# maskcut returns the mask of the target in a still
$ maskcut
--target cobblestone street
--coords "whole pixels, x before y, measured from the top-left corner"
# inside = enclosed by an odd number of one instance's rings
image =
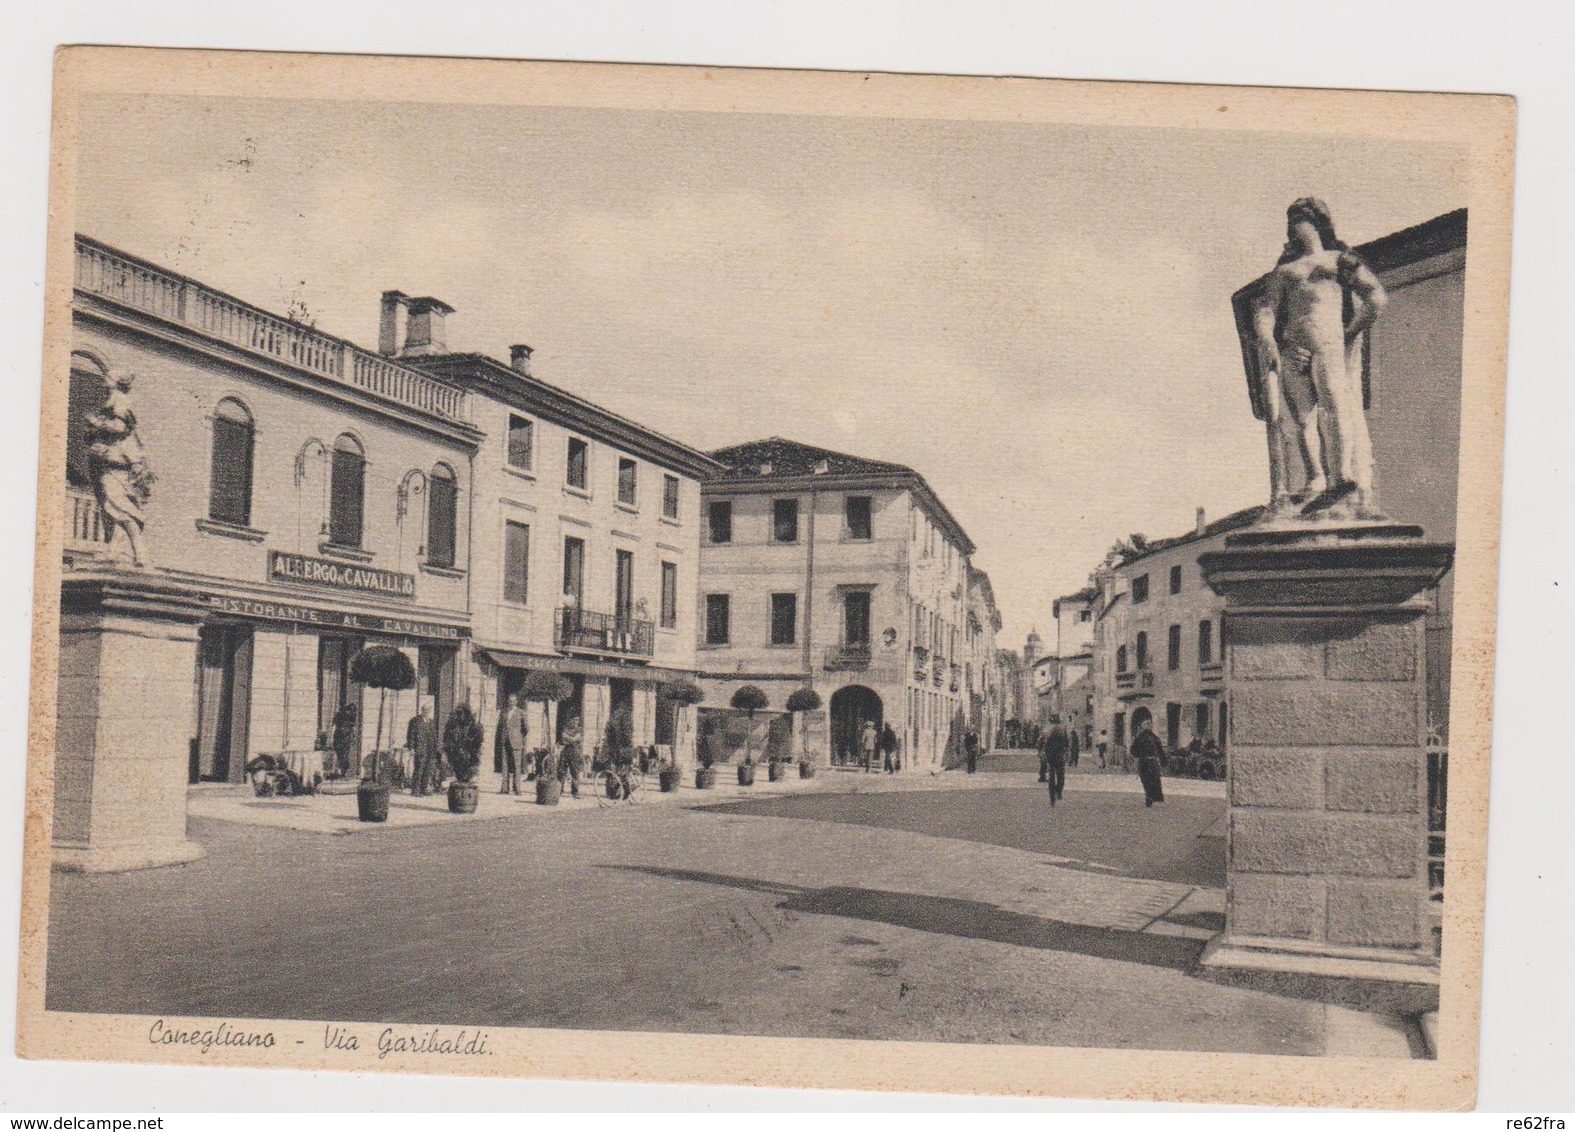
[[[1219,796],[1180,796],[1149,812],[1128,777],[1073,774],[1065,803],[1052,812],[1034,776],[1002,757],[998,773],[901,780],[829,775],[814,793],[697,805],[703,796],[687,790],[675,802],[573,810],[379,830],[353,838],[194,817],[191,830],[210,855],[187,866],[119,875],[54,877],[48,1005],[57,1010],[736,1033],[1319,1054],[1343,1050],[1406,1057],[1406,1034],[1388,1019],[1207,983],[1190,973],[1206,941],[1223,924]]]

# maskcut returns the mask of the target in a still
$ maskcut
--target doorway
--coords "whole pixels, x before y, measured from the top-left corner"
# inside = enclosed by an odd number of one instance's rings
[[[831,739],[834,761],[845,765],[861,762],[861,737],[866,721],[873,723],[878,734],[883,724],[883,706],[880,696],[870,688],[854,685],[837,690],[831,697],[830,704]]]
[[[350,664],[365,644],[360,638],[324,636],[319,638],[318,677],[318,728],[320,746],[332,748],[336,738],[336,724],[341,709],[352,704],[359,713],[363,700],[363,687],[350,673]],[[347,777],[359,778],[362,743],[362,728],[358,723],[347,726],[348,747],[338,755],[342,760],[341,768]]]
[[[247,755],[252,657],[252,628],[246,625],[212,624],[203,626],[199,632],[198,663],[198,733],[194,763],[190,771],[190,781],[241,783]]]
[[[434,718],[440,733],[455,705],[456,693],[456,649],[420,645],[418,652],[418,683],[419,695],[430,699],[433,705]]]

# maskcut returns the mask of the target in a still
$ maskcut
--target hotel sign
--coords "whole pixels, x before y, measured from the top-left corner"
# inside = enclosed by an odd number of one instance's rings
[[[415,597],[415,580],[412,575],[274,550],[269,555],[269,575],[272,580],[322,586],[335,589],[370,592],[407,598]]]
[[[222,613],[256,619],[280,621],[338,629],[370,631],[416,637],[456,640],[470,635],[466,627],[397,617],[311,607],[291,603],[207,593],[205,599],[209,606]]]

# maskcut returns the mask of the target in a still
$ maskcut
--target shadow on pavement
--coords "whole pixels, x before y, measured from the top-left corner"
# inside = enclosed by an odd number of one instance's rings
[[[777,907],[793,912],[835,916],[954,936],[1143,964],[1186,972],[1194,971],[1204,947],[1203,941],[1080,925],[1009,911],[984,902],[846,886],[816,889],[703,871],[638,865],[605,865],[601,867],[640,872],[669,879],[733,887],[784,898]]]

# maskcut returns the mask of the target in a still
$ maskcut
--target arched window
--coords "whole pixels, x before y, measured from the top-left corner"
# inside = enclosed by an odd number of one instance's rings
[[[81,488],[91,487],[91,477],[87,466],[86,417],[103,406],[106,398],[106,370],[98,360],[84,353],[74,353],[71,358],[67,428],[67,478],[70,485]]]
[[[251,414],[237,399],[227,398],[219,402],[213,418],[209,516],[211,520],[245,527],[250,525],[253,469],[254,426]]]
[[[445,464],[437,464],[429,475],[426,561],[430,566],[451,567],[455,565],[457,488],[454,472]]]
[[[1128,663],[1128,650],[1125,644],[1118,647],[1116,654],[1116,672],[1123,673],[1127,671]]]
[[[361,548],[363,531],[365,459],[362,447],[354,437],[344,434],[335,441],[332,462],[330,497],[329,540],[334,545],[352,548]]]

